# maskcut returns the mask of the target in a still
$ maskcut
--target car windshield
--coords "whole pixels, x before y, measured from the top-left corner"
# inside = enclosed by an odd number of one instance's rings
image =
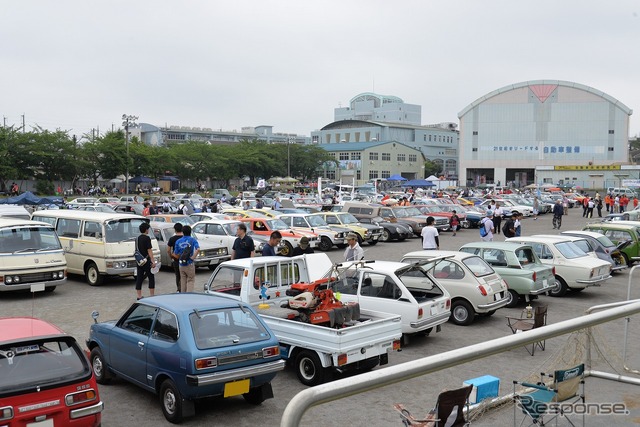
[[[536,257],[534,251],[530,248],[520,248],[515,250],[515,254],[521,266],[532,264],[536,264]]]
[[[0,229],[0,253],[33,252],[51,250],[60,250],[61,246],[56,233],[52,227],[42,226],[24,226],[26,227],[6,228]]]
[[[138,218],[130,218],[125,219],[121,219],[108,221],[105,226],[106,234],[105,238],[107,243],[115,243],[127,240],[133,241],[140,233],[139,227],[144,222],[149,222],[144,219]]]
[[[23,390],[45,389],[90,378],[91,369],[82,352],[73,338],[69,337],[61,337],[0,345],[0,387],[0,398],[10,394],[14,395]]]
[[[222,225],[227,235],[234,236],[236,235],[239,223],[240,222],[237,222],[233,223],[227,223]]]
[[[617,246],[606,236],[602,235],[597,237],[598,242],[604,246],[605,248],[609,248]]]
[[[189,317],[197,347],[200,349],[208,349],[226,346],[238,345],[266,340],[270,338],[270,334],[254,313],[242,306],[238,306],[219,310],[201,311],[191,313]]]
[[[407,207],[403,209],[407,212],[408,215],[413,216],[421,216],[422,214],[417,208],[413,207]]]
[[[396,208],[395,210],[394,208],[394,212],[397,218],[407,218],[410,216],[406,210],[407,209],[401,208]]]
[[[309,215],[305,217],[310,226],[315,227],[320,227],[327,226],[327,224],[325,220],[321,217],[317,215]]]
[[[556,248],[564,257],[568,259],[572,259],[581,257],[588,256],[585,252],[572,242],[562,242],[554,244]]]
[[[343,213],[338,215],[338,216],[343,224],[356,224],[359,222],[352,214],[348,213]]]
[[[480,277],[492,274],[494,273],[494,271],[489,264],[487,264],[484,260],[477,256],[474,256],[466,258],[461,262],[477,277]]]
[[[272,220],[267,220],[266,222],[271,230],[286,230],[290,229],[290,227],[280,219],[270,219]]]

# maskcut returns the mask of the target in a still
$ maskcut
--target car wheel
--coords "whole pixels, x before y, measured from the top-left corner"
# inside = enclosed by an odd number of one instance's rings
[[[94,347],[90,353],[90,361],[93,372],[95,377],[98,384],[106,384],[110,382],[112,376],[110,372],[99,347]]]
[[[326,236],[320,236],[320,241],[318,245],[318,249],[325,252],[330,250],[333,246],[331,239]]]
[[[167,420],[172,423],[179,423],[182,419],[182,399],[179,391],[171,379],[166,379],[162,384],[160,388],[160,395],[159,395],[163,413]]]
[[[89,262],[85,268],[85,274],[87,283],[92,286],[97,286],[102,284],[104,277],[100,274],[97,265],[93,262]]]
[[[631,268],[631,263],[627,254],[623,253],[621,254],[624,260],[624,264],[629,268]]]
[[[463,221],[462,224],[462,228],[467,229],[468,229],[472,226],[471,225],[470,221]]]
[[[564,296],[567,292],[568,291],[568,287],[564,281],[564,280],[557,276],[556,276],[555,280],[555,284],[553,288],[548,292],[549,296],[556,297],[560,297]]]
[[[291,257],[293,253],[293,247],[290,242],[286,241],[284,242],[284,246],[280,251],[280,253],[282,256]]]
[[[508,291],[511,296],[511,300],[510,301],[506,306],[508,308],[513,308],[517,306],[519,302],[520,297],[518,293],[511,289],[508,290],[510,291]]]
[[[457,300],[452,303],[450,320],[455,324],[459,325],[464,326],[470,325],[473,321],[475,316],[475,312],[471,304],[464,300]]]
[[[260,405],[265,399],[262,387],[256,387],[252,389],[247,393],[243,394],[243,397],[247,403],[254,405]]]
[[[300,352],[296,358],[296,373],[300,382],[307,386],[314,386],[323,383],[325,380],[325,369],[322,365],[319,358],[315,352],[305,350]]]
[[[389,231],[386,229],[384,229],[381,236],[380,240],[384,242],[387,242],[391,240],[391,237]]]

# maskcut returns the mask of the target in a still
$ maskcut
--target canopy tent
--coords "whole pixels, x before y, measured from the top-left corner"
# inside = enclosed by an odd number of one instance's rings
[[[135,177],[130,179],[129,182],[132,183],[151,183],[155,182],[155,180],[151,178],[142,176],[137,176]]]
[[[434,175],[432,175],[425,179],[428,181],[436,181],[440,179]]]
[[[158,177],[158,181],[168,181],[175,182],[179,181],[179,178],[172,176],[163,176],[159,178]]]
[[[407,179],[398,174],[395,174],[387,178],[388,181],[407,181]]]
[[[117,184],[123,183],[123,179],[118,178],[114,178],[108,181],[110,182],[108,183]]]
[[[62,198],[56,197],[43,197],[41,198],[28,191],[23,193],[18,196],[8,198],[0,200],[0,204],[13,204],[22,205],[26,204],[31,205],[62,204]]]
[[[432,187],[436,185],[433,183],[424,179],[415,179],[403,183],[401,186],[404,187]]]

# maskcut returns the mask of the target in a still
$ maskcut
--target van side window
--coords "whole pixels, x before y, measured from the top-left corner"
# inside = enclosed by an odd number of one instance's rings
[[[46,217],[42,217],[34,216],[33,219],[34,221],[38,221],[47,223],[51,225],[51,226],[55,226],[56,219],[54,218]]]
[[[61,237],[78,238],[80,231],[80,220],[66,219],[60,219],[57,226],[56,230],[57,234]]]
[[[101,227],[100,223],[91,221],[86,221],[84,225],[84,229],[83,233],[84,237],[88,237],[97,239],[101,239],[102,237]]]

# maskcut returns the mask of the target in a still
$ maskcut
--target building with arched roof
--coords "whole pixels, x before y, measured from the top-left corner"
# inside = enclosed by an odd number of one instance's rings
[[[509,85],[489,93],[470,104],[458,114],[460,122],[459,161],[460,184],[470,186],[488,183],[502,184],[513,183],[517,188],[528,184],[549,182],[562,185],[593,182],[596,189],[604,187],[604,182],[613,177],[628,163],[628,142],[629,120],[632,110],[613,97],[599,90],[573,82],[554,80],[535,80]],[[596,182],[603,181],[600,187]]]

